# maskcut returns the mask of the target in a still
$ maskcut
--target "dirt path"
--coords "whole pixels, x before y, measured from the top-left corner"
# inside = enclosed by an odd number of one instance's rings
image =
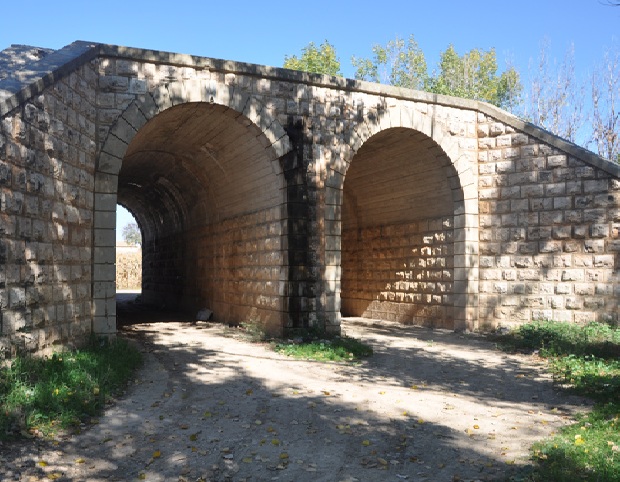
[[[326,364],[292,360],[272,352],[268,347],[241,340],[234,332],[217,325],[180,323],[153,323],[127,327],[124,332],[142,345],[147,361],[125,397],[108,410],[99,423],[80,434],[56,443],[38,442],[0,447],[0,473],[2,480],[48,480],[51,473],[61,476],[58,480],[93,481],[97,480],[330,481],[422,481],[501,480],[526,462],[530,445],[569,421],[567,416],[582,408],[580,399],[557,393],[536,358],[504,354],[494,349],[493,345],[479,338],[419,328],[385,328],[347,323],[344,331],[373,345],[376,354],[359,365]]]

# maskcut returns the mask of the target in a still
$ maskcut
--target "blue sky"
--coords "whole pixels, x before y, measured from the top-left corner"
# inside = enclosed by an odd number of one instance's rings
[[[268,1],[213,1],[110,0],[98,2],[62,0],[18,2],[14,0],[4,0],[1,7],[0,50],[12,44],[26,44],[57,49],[76,40],[83,40],[182,53],[275,66],[281,66],[285,55],[298,54],[311,40],[318,44],[327,39],[336,48],[345,77],[353,76],[350,56],[370,57],[373,43],[384,44],[397,36],[404,37],[414,34],[430,65],[437,60],[439,53],[452,43],[460,54],[472,48],[496,49],[500,67],[508,60],[523,74],[527,73],[529,63],[537,57],[544,38],[551,43],[551,55],[561,60],[570,44],[574,43],[577,74],[584,77],[602,57],[604,50],[620,42],[620,7],[604,6],[605,0],[522,0],[507,2],[502,0],[384,1],[315,1],[297,2],[276,0]],[[121,225],[127,222],[127,216],[122,214]]]

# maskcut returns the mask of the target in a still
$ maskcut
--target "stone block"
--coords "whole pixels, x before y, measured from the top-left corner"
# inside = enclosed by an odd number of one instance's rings
[[[609,183],[607,179],[603,179],[601,180],[586,180],[583,182],[584,192],[586,194],[607,192],[609,188]]]
[[[127,92],[129,87],[129,78],[115,75],[109,75],[105,76],[99,76],[99,89],[103,92],[115,92],[113,93]]]
[[[605,238],[609,236],[609,225],[607,224],[595,224],[591,226],[590,230],[590,234],[592,238]]]

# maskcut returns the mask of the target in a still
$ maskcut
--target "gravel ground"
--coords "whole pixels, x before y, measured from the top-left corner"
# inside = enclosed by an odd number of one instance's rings
[[[237,330],[210,323],[157,322],[126,326],[122,334],[140,345],[146,360],[125,396],[109,407],[96,425],[85,427],[81,434],[63,437],[53,441],[34,440],[0,444],[0,474],[3,481],[69,480],[228,481],[434,481],[505,480],[528,463],[528,449],[533,442],[547,436],[571,420],[573,413],[587,408],[580,399],[555,390],[541,360],[533,356],[504,354],[483,338],[423,328],[376,325],[350,319],[342,324],[346,333],[372,345],[376,354],[359,364],[340,364],[293,360],[273,352],[268,345],[248,342]]]

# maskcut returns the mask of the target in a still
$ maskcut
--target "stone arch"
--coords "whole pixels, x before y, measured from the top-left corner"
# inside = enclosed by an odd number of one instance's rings
[[[451,222],[453,231],[451,299],[453,324],[448,327],[458,330],[472,330],[477,328],[478,286],[478,214],[477,175],[471,154],[461,149],[458,142],[434,116],[400,104],[389,107],[375,117],[369,116],[353,128],[338,161],[334,165],[334,170],[328,178],[328,205],[331,201],[336,212],[325,219],[327,232],[342,233],[346,206],[344,190],[346,177],[355,162],[354,158],[365,145],[371,146],[373,139],[381,139],[387,132],[400,130],[408,133],[435,150],[436,162],[443,162],[452,199],[450,216],[445,216],[447,222]],[[336,299],[334,305],[338,310],[342,308],[339,289],[347,289],[339,283],[343,279],[342,266],[342,246],[346,240],[340,239],[341,254],[334,259],[341,265],[334,267],[336,281],[330,292]],[[415,318],[406,322],[418,322]],[[327,279],[326,283],[334,282]]]
[[[255,247],[261,259],[253,259],[248,281],[227,278],[223,281],[230,289],[243,290],[238,304],[229,301],[231,293],[222,294],[218,300],[207,300],[222,321],[238,321],[244,316],[264,325],[266,331],[278,331],[286,318],[283,312],[285,303],[281,300],[280,273],[286,260],[281,241],[282,229],[280,225],[285,212],[286,189],[279,159],[292,149],[287,134],[269,110],[249,94],[207,80],[188,80],[161,85],[133,100],[116,119],[99,151],[95,173],[93,281],[94,331],[100,334],[113,334],[116,330],[115,293],[115,213],[117,202],[129,207],[147,238],[161,240],[163,225],[178,233],[190,231],[196,239],[206,239],[206,225],[224,237],[229,236],[230,246],[210,246],[211,252],[221,250],[228,261],[218,258],[210,272],[243,271],[239,259],[252,257],[248,250]],[[179,119],[179,115],[189,122],[193,133],[181,132],[181,134],[206,139],[208,134],[220,140],[217,134],[226,131],[243,136],[244,146],[236,146],[241,169],[230,168],[231,182],[243,186],[235,197],[222,198],[224,174],[213,183],[202,167],[180,151],[166,152],[167,146],[148,142]],[[152,198],[133,199],[128,193],[127,184],[139,185],[133,178],[146,180],[151,188],[151,195],[161,200],[158,210],[152,207]],[[142,177],[148,155],[155,157],[159,167],[169,164],[169,169],[160,171],[159,178]],[[206,141],[199,154],[210,161],[214,169],[219,169],[216,148]],[[195,288],[191,294],[180,295],[181,303],[198,306],[205,289]],[[209,134],[203,132],[196,116],[206,119],[212,116]],[[187,257],[200,251],[195,242],[189,243],[183,240]],[[259,284],[266,286],[260,296],[250,288]],[[270,186],[266,195],[260,190],[262,180]],[[259,193],[257,202],[250,202],[252,189]],[[258,226],[253,235],[241,234],[242,230],[247,233],[250,226]],[[192,271],[196,283],[198,266],[184,271]],[[233,141],[228,138],[228,148],[233,149]],[[256,165],[249,165],[252,159],[256,160]]]

